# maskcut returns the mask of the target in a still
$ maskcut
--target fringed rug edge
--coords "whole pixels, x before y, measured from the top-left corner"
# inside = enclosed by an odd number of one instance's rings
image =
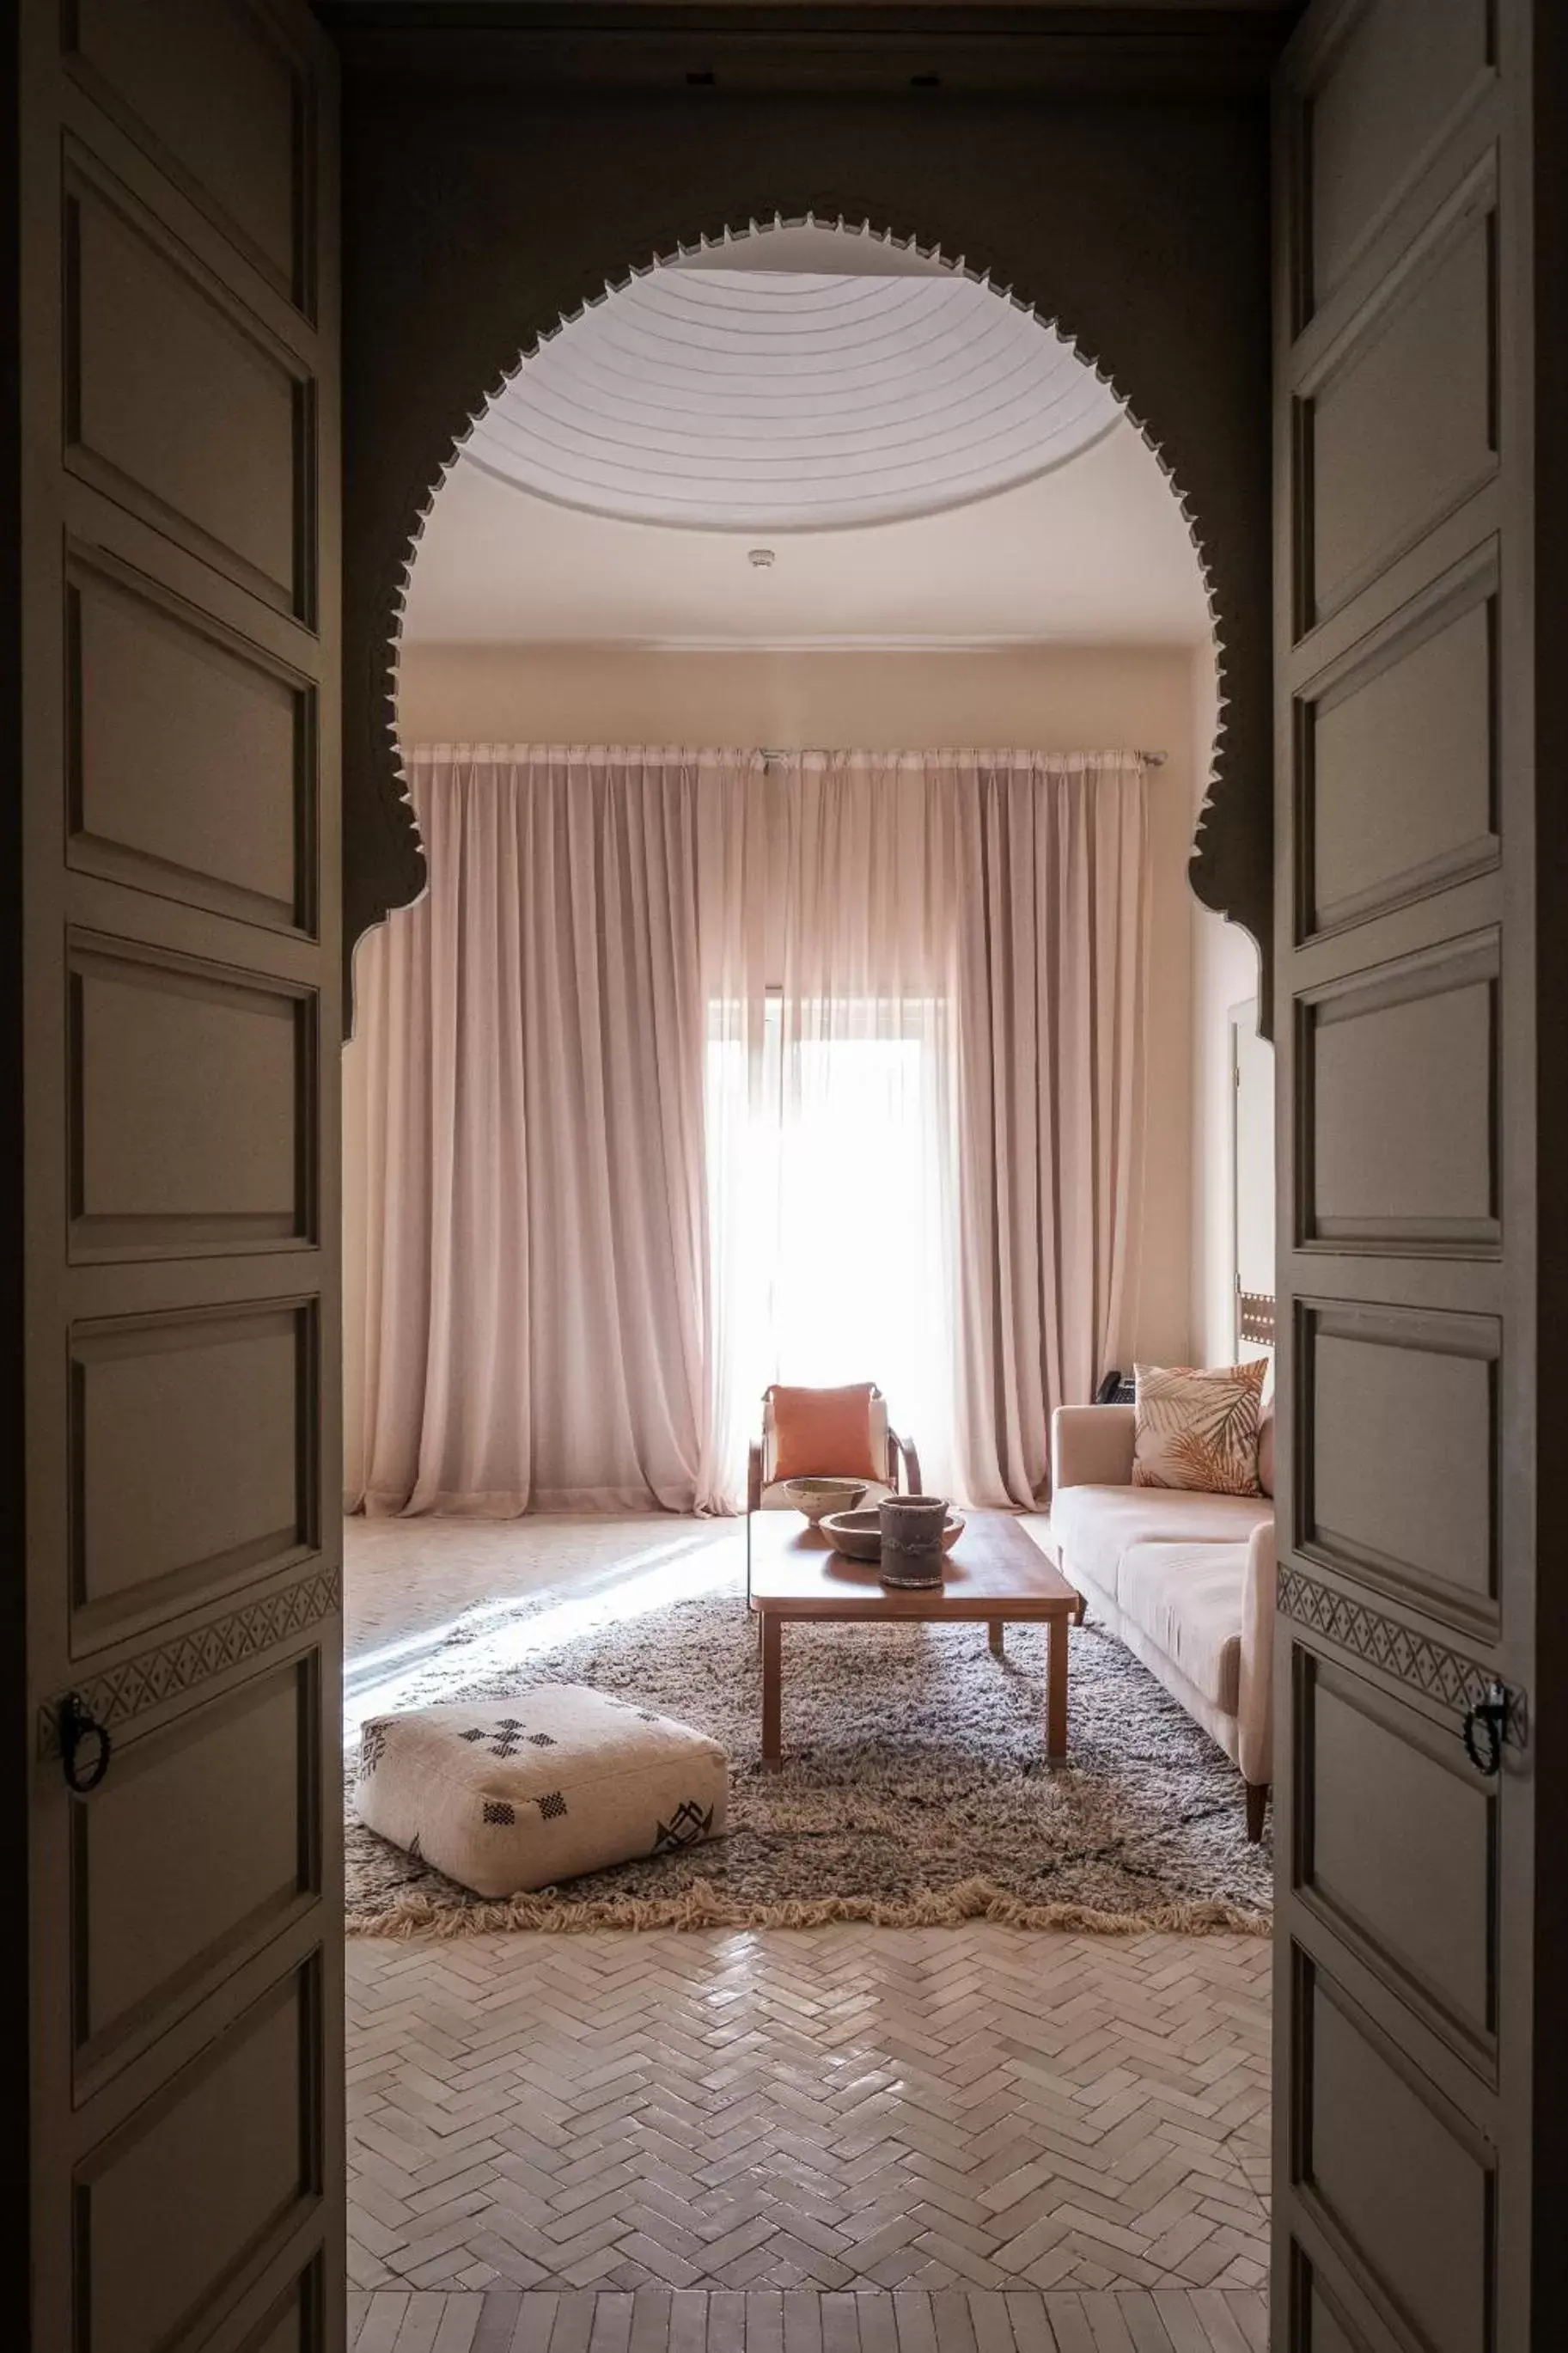
[[[926,1891],[900,1900],[837,1896],[752,1903],[721,1893],[709,1882],[697,1882],[675,1897],[614,1897],[574,1905],[542,1893],[457,1905],[406,1891],[384,1905],[349,1914],[345,1933],[356,1936],[452,1938],[500,1931],[565,1935],[617,1930],[632,1932],[811,1928],[845,1922],[892,1928],[955,1926],[980,1920],[1023,1929],[1119,1936],[1155,1933],[1272,1935],[1269,1915],[1212,1898],[1168,1902],[1133,1912],[1110,1912],[1076,1903],[1030,1904],[986,1879],[973,1879],[942,1891]]]

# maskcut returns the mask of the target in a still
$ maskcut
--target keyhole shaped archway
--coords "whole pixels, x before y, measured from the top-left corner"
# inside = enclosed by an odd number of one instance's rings
[[[963,258],[963,246],[898,232],[864,209],[813,205],[794,213],[750,211],[657,244],[644,261],[587,277],[578,299],[552,299],[553,273],[521,306],[538,322],[518,339],[516,299],[505,304],[510,327],[501,325],[494,287],[469,311],[447,305],[459,332],[430,374],[405,386],[395,431],[362,451],[359,480],[351,479],[345,518],[349,579],[345,607],[350,706],[345,713],[345,979],[358,936],[424,888],[424,865],[396,745],[396,670],[409,580],[427,518],[451,470],[489,424],[534,353],[566,347],[573,325],[662,266],[736,252],[763,229],[834,227],[903,258],[905,266],[942,271],[1049,335],[1135,427],[1158,462],[1184,517],[1208,600],[1218,677],[1219,720],[1189,873],[1200,902],[1245,926],[1268,962],[1272,850],[1267,765],[1268,678],[1267,604],[1256,586],[1268,570],[1267,505],[1247,507],[1247,478],[1193,353],[1179,346],[1168,369],[1115,366],[1115,335],[1046,300],[1031,299],[1026,287]],[[415,470],[418,491],[394,491],[390,463],[396,449]],[[516,269],[506,280],[515,299]]]

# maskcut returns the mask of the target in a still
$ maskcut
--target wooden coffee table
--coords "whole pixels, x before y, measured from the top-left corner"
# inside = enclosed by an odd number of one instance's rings
[[[763,1673],[762,1756],[768,1766],[781,1761],[782,1637],[786,1622],[986,1621],[993,1652],[1003,1656],[1004,1627],[1008,1621],[1046,1622],[1047,1629],[1047,1754],[1054,1761],[1067,1753],[1068,1626],[1082,1617],[1082,1598],[1011,1514],[991,1511],[966,1512],[964,1530],[947,1559],[944,1584],[928,1592],[883,1588],[876,1564],[854,1561],[833,1550],[830,1539],[792,1511],[755,1511],[748,1519],[749,1605],[760,1620]]]

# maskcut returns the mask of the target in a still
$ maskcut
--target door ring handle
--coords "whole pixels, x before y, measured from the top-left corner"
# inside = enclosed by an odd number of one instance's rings
[[[1492,1683],[1484,1697],[1472,1703],[1466,1713],[1461,1734],[1467,1754],[1477,1769],[1490,1779],[1500,1770],[1509,1709],[1509,1695],[1501,1684]]]
[[[73,1692],[60,1703],[58,1726],[62,1767],[67,1784],[74,1793],[84,1795],[99,1788],[107,1774],[113,1747],[107,1729],[98,1719],[89,1705]]]

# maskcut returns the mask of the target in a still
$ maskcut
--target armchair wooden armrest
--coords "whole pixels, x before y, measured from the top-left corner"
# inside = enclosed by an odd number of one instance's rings
[[[893,1492],[922,1493],[920,1460],[913,1440],[900,1438],[889,1429],[887,1440],[886,1482]],[[762,1440],[752,1440],[748,1451],[747,1510],[752,1513],[761,1509],[764,1477],[764,1446]]]
[[[923,1493],[919,1456],[913,1440],[901,1439],[889,1429],[889,1440],[888,1483],[896,1493],[900,1489],[909,1493]],[[900,1480],[900,1462],[903,1475]]]

